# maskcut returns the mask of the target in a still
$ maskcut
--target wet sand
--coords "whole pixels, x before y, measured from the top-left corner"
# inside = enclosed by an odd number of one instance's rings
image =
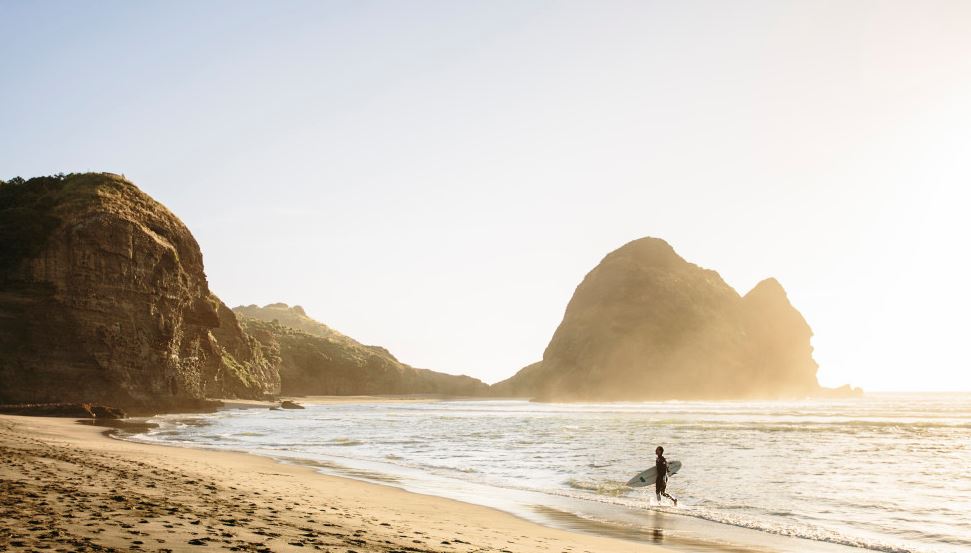
[[[280,463],[254,455],[143,444],[109,438],[101,428],[63,419],[0,416],[0,551],[198,551],[208,549],[263,552],[303,551],[362,552],[561,552],[580,553],[665,551],[656,546],[547,528],[492,509],[353,480],[318,474],[311,468]]]

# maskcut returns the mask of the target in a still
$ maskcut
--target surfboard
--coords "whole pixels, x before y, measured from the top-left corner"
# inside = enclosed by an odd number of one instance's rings
[[[652,466],[637,475],[627,482],[626,486],[633,487],[642,487],[655,484],[657,473],[656,467]],[[676,474],[683,465],[680,461],[675,460],[668,463],[669,474]]]

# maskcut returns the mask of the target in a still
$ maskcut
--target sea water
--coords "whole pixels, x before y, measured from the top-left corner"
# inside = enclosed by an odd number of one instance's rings
[[[308,404],[305,410],[230,409],[209,415],[157,417],[159,427],[134,439],[200,447],[241,450],[314,466],[319,470],[496,507],[539,522],[632,539],[647,539],[684,550],[711,550],[731,544],[756,550],[847,550],[854,548],[894,552],[971,552],[971,394],[869,394],[861,398],[841,400],[543,404],[523,401],[411,401],[360,403]],[[636,473],[653,465],[657,445],[664,445],[667,460],[681,460],[685,467],[669,480],[668,491],[680,500],[676,508],[666,499],[659,506],[652,487],[632,489],[623,484]]]

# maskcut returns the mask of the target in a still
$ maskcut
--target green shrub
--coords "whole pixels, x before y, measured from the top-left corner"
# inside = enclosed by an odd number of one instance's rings
[[[0,278],[7,277],[15,270],[24,259],[37,255],[45,245],[50,235],[60,223],[60,219],[53,214],[58,195],[66,178],[62,175],[57,176],[39,177],[27,180],[17,177],[5,182],[0,181]]]

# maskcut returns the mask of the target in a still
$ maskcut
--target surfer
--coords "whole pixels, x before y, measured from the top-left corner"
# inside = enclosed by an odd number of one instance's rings
[[[656,449],[657,460],[656,458],[656,478],[655,483],[657,499],[660,504],[662,495],[672,500],[676,507],[679,501],[666,492],[666,484],[669,472],[668,463],[663,454],[664,448],[659,445]]]

